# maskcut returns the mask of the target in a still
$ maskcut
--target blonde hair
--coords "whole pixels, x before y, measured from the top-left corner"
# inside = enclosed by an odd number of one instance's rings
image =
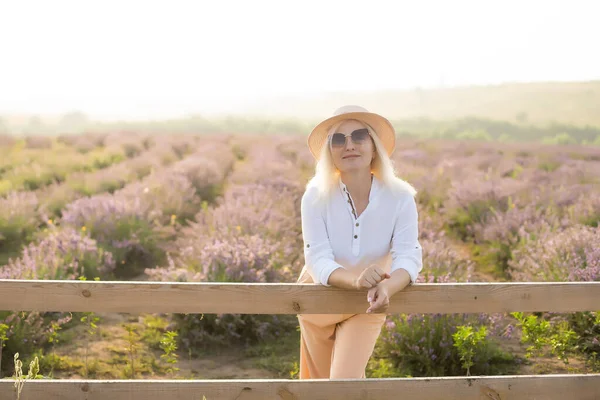
[[[371,164],[371,171],[374,176],[384,183],[382,184],[395,192],[401,192],[410,193],[410,195],[415,196],[417,192],[413,186],[396,175],[394,164],[374,130],[367,124],[361,121],[357,121],[367,127],[374,145],[374,159]],[[333,189],[338,183],[340,172],[335,166],[333,160],[329,144],[331,139],[331,134],[334,133],[345,120],[334,125],[328,132],[328,136],[321,150],[320,156],[315,168],[315,173],[306,186],[317,186],[320,200],[329,199]]]

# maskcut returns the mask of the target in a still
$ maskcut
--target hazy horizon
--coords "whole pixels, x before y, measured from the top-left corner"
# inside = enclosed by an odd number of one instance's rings
[[[600,30],[595,19],[600,10],[600,4],[593,1],[507,1],[492,5],[474,1],[371,2],[367,5],[345,1],[305,1],[301,5],[272,1],[175,2],[107,1],[94,4],[63,0],[49,3],[38,1],[2,2],[0,11],[5,18],[0,28],[0,42],[9,61],[0,63],[0,114],[31,114],[54,115],[79,110],[95,120],[176,118],[192,114],[236,113],[280,97],[304,99],[326,93],[425,88],[429,89],[522,82],[554,82],[600,80],[600,53],[594,50]]]

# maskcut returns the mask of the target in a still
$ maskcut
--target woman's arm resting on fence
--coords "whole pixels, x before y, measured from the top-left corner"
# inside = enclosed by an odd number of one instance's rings
[[[416,202],[413,196],[406,196],[400,199],[398,206],[390,251],[392,256],[391,273],[392,277],[397,276],[396,271],[403,270],[408,273],[410,279],[409,283],[414,283],[423,267],[422,256],[422,249],[418,239],[419,234],[418,227],[418,214]],[[395,283],[390,289],[398,287]]]
[[[397,269],[392,273],[390,278],[385,280],[381,282],[378,286],[382,286],[386,288],[390,299],[393,295],[402,290],[411,283],[411,278],[407,270],[403,269]]]
[[[304,194],[301,201],[301,214],[302,230],[304,245],[304,254],[307,269],[315,283],[319,283],[325,286],[340,285],[344,287],[351,283],[350,274],[343,266],[336,262],[334,258],[327,231],[321,205],[316,202],[317,194],[317,187],[310,187]],[[329,280],[333,272],[337,272],[333,283]]]
[[[329,277],[329,284],[332,286],[344,289],[354,290],[358,289],[357,284],[357,280],[358,276],[355,272],[341,268],[333,271]]]

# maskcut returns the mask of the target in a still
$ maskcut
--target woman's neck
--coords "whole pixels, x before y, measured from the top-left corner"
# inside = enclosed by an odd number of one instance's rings
[[[353,171],[349,173],[341,173],[340,177],[342,181],[354,199],[368,199],[371,188],[372,179],[372,175],[370,170],[363,171]]]

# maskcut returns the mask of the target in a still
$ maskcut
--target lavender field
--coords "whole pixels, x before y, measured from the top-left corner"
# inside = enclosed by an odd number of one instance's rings
[[[315,169],[303,135],[150,135],[118,133],[51,137],[0,137],[0,279],[57,279],[144,280],[189,282],[294,282],[303,265],[300,204],[304,186]],[[417,187],[424,265],[421,282],[512,281],[600,281],[600,147],[484,142],[401,139],[393,156],[398,174]],[[15,352],[26,363],[38,355],[42,375],[58,377],[127,378],[188,377],[201,378],[295,378],[300,348],[296,316],[232,315],[97,315],[90,313],[33,313],[0,311],[1,376],[11,376]],[[369,377],[424,376],[479,374],[581,372],[600,371],[600,312],[567,314],[455,315],[390,315],[368,368]],[[461,359],[461,343],[472,338],[473,365],[466,368]]]

